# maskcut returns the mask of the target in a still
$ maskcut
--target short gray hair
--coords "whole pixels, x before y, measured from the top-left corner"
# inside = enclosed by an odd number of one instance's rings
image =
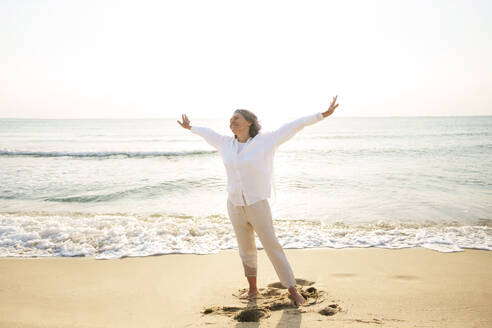
[[[248,110],[244,109],[236,109],[234,113],[240,113],[247,121],[252,123],[249,128],[249,133],[250,137],[254,137],[258,134],[261,129],[261,126],[256,115],[252,112]],[[237,138],[236,134],[234,138]]]

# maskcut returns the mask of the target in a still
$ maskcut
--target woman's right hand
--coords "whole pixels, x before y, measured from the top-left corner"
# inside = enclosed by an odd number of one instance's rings
[[[182,127],[187,129],[191,129],[190,122],[187,116],[185,115],[187,114],[182,114],[182,118],[183,122],[177,121]]]

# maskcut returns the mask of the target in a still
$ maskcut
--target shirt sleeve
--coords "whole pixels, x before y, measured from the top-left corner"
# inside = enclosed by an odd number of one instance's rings
[[[270,135],[271,141],[276,148],[293,137],[297,133],[303,129],[306,126],[312,125],[324,119],[324,118],[321,112],[318,113],[302,117],[290,122],[283,125],[276,130],[272,131]]]
[[[213,130],[207,127],[201,127],[193,125],[190,130],[191,132],[196,134],[200,136],[209,144],[218,150],[220,150],[223,146],[230,138],[229,136],[219,134]]]

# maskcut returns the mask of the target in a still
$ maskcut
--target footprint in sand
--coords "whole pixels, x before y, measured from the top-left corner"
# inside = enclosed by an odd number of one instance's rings
[[[417,280],[419,279],[418,276],[410,275],[394,275],[390,277],[399,280],[406,280],[408,281],[413,280]]]
[[[331,316],[335,314],[341,310],[341,309],[338,304],[331,304],[326,307],[318,311],[318,313],[319,313],[326,316]]]
[[[323,304],[326,300],[326,292],[317,289],[314,285],[315,282],[303,279],[296,279],[296,287],[299,293],[306,299],[306,303],[299,307],[296,306],[292,298],[286,289],[278,282],[269,284],[267,288],[259,288],[259,293],[256,298],[248,300],[240,300],[248,303],[245,307],[231,306],[218,306],[208,307],[202,310],[202,315],[211,315],[211,314],[228,316],[239,322],[258,322],[262,319],[270,317],[270,312],[286,309],[295,309],[298,314],[309,312],[317,312],[323,315],[333,315],[342,309],[338,304],[331,304],[325,307]],[[240,295],[248,289],[241,289],[236,296]]]
[[[265,309],[255,308],[247,308],[242,310],[234,316],[234,319],[238,321],[239,322],[258,322],[260,318],[264,317],[268,315],[269,317],[269,315]]]

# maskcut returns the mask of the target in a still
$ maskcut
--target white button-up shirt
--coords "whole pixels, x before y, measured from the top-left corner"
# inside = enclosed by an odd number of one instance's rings
[[[265,132],[260,132],[253,138],[250,137],[239,153],[238,150],[238,140],[232,136],[222,135],[207,127],[192,126],[190,131],[203,137],[206,142],[219,151],[226,169],[228,199],[233,204],[237,206],[251,205],[256,202],[270,197],[272,184],[275,192],[275,186],[273,170],[273,164],[274,154],[277,148],[292,137],[306,126],[313,124],[324,119],[322,113],[320,113],[299,118],[283,125],[279,128],[273,131]],[[244,205],[243,194],[246,202]]]

